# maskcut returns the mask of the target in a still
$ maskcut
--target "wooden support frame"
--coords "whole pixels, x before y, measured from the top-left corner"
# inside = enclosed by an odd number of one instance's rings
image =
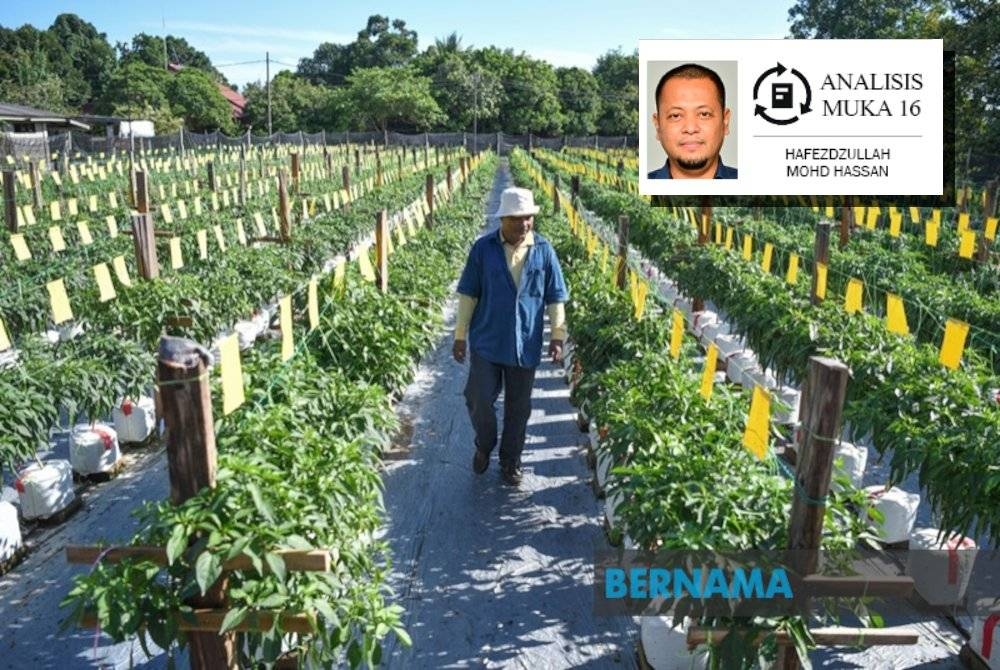
[[[146,172],[138,169],[134,173],[135,195],[135,205],[136,213],[131,216],[133,244],[139,275],[146,280],[156,279],[160,275],[155,239],[156,235],[153,216],[150,211],[148,195],[149,191]]]
[[[18,223],[16,197],[16,182],[14,170],[4,170],[3,174],[4,211],[5,227],[10,232],[15,234],[18,230]]]
[[[233,632],[256,632],[270,630],[278,616],[283,630],[290,633],[307,634],[314,632],[309,616],[301,613],[287,613],[270,610],[260,610],[249,613],[243,622],[232,629]],[[226,637],[217,635],[229,610],[222,609],[196,608],[188,617],[176,612],[175,617],[179,630],[192,634],[192,645],[194,639],[205,637]],[[85,612],[78,622],[81,627],[96,628],[99,623],[95,612]],[[192,649],[192,668],[204,667],[209,670],[212,666],[200,666],[196,664]],[[234,658],[232,667],[236,667]],[[225,635],[232,636],[232,632]]]
[[[279,236],[283,242],[288,242],[291,238],[291,221],[290,202],[287,185],[287,179],[284,170],[279,170],[278,175],[279,201],[279,206],[278,210],[279,216]]]
[[[389,280],[388,257],[388,246],[390,234],[387,215],[387,211],[383,209],[376,214],[376,225],[375,229],[376,245],[376,284],[380,292],[384,294],[388,293]]]
[[[628,215],[620,215],[618,232],[619,242],[617,258],[618,258],[616,281],[616,285],[618,289],[624,289],[628,284],[628,246],[630,222]]]
[[[434,188],[433,174],[427,174],[425,181],[425,195],[429,210],[426,220],[426,225],[428,228],[432,228],[434,223],[434,211],[435,207]]]
[[[98,562],[110,564],[114,564],[127,560],[146,560],[162,566],[168,565],[165,547],[151,546],[136,546],[118,547],[109,549],[96,546],[85,546],[69,545],[65,550],[67,563],[92,565]],[[332,563],[329,552],[322,550],[305,550],[281,549],[272,552],[282,557],[288,571],[311,572],[328,572]],[[246,555],[240,555],[223,563],[222,570],[227,571],[243,571],[255,569],[252,561]],[[269,565],[264,562],[265,573],[270,571]]]

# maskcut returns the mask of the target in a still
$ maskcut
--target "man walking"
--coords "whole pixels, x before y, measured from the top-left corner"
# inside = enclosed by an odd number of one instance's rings
[[[544,237],[533,233],[534,216],[539,210],[529,189],[509,188],[502,192],[499,208],[495,214],[500,220],[500,226],[481,237],[473,244],[458,285],[459,307],[453,351],[454,359],[461,363],[466,359],[466,338],[470,341],[470,371],[464,394],[475,435],[474,471],[479,475],[488,469],[490,455],[497,442],[496,400],[502,388],[504,392],[504,419],[499,454],[502,479],[507,485],[518,486],[522,478],[521,461],[526,427],[531,411],[531,394],[536,368],[541,362],[544,310],[548,309],[551,331],[549,353],[555,363],[561,361],[565,330],[565,303],[568,293],[554,249]]]

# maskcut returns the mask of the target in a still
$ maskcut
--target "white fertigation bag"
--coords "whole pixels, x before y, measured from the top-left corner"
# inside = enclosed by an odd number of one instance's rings
[[[4,501],[0,501],[0,565],[14,556],[23,543],[18,518],[17,508],[11,503]]]
[[[687,648],[687,634],[688,624],[686,620],[678,626],[673,626],[673,616],[642,616],[641,621],[641,639],[643,652],[649,665],[655,670],[697,670],[707,667],[707,651],[693,652]]]
[[[913,578],[915,588],[928,604],[936,606],[956,605],[962,600],[969,583],[976,555],[976,544],[973,539],[953,534],[947,537],[942,536],[940,530],[933,528],[919,528],[912,531],[909,542],[907,574]]]
[[[1000,668],[1000,610],[985,616],[978,616],[974,617],[971,633],[970,645],[975,652],[986,661],[987,665],[994,670]]]
[[[728,379],[735,384],[743,384],[745,375],[757,365],[756,355],[749,351],[744,350],[728,357],[726,365],[726,371]]]
[[[84,475],[103,473],[111,471],[117,463],[121,456],[117,433],[109,426],[98,423],[92,427],[85,424],[75,426],[71,435],[70,446],[70,457],[73,469],[79,474]]]
[[[781,386],[773,392],[774,401],[772,404],[772,419],[774,423],[784,425],[794,424],[798,423],[801,394],[797,389],[787,386]]]
[[[857,445],[846,442],[840,442],[836,448],[834,458],[836,462],[839,458],[844,465],[838,471],[848,476],[855,487],[860,488],[862,484],[867,463],[868,453],[867,448],[862,445]]]
[[[240,350],[245,351],[251,349],[259,336],[264,330],[259,323],[253,320],[243,320],[235,323],[234,327],[234,331],[237,335]]]
[[[47,518],[63,510],[75,500],[72,478],[72,467],[68,460],[52,460],[41,464],[35,463],[20,471],[15,486],[19,494],[22,514],[25,519]]]
[[[714,341],[718,349],[719,354],[721,358],[725,359],[741,351],[745,348],[740,336],[729,334],[717,336]]]
[[[608,494],[605,500],[605,517],[609,529],[613,529],[617,528],[617,519],[616,512],[618,507],[624,499],[623,494],[619,491]]]
[[[112,411],[114,426],[119,442],[123,444],[138,443],[144,442],[152,433],[155,427],[156,419],[155,403],[152,397],[142,396],[136,401],[126,398],[116,407]]]
[[[695,312],[688,326],[689,331],[699,338],[705,327],[718,323],[719,317],[715,312],[704,310],[706,311]]]
[[[920,500],[920,495],[915,493],[909,493],[897,487],[887,490],[881,485],[865,487],[871,505],[882,513],[884,519],[881,524],[873,523],[876,533],[881,541],[887,544],[892,544],[908,541],[915,523],[916,515]]]
[[[606,486],[609,473],[614,465],[614,460],[610,451],[606,449],[597,451],[596,464],[596,477],[598,486],[602,488]]]

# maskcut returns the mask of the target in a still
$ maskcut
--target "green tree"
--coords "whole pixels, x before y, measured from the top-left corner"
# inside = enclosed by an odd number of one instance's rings
[[[47,31],[40,31],[28,24],[14,30],[0,27],[0,93],[6,101],[57,111],[64,111],[67,107],[67,83],[59,76],[60,66],[53,62],[52,56],[66,60],[55,38]]]
[[[638,80],[639,65],[637,50],[630,54],[623,54],[619,48],[607,52],[598,58],[593,73],[598,83],[601,100],[601,110],[597,125],[599,133],[605,135],[635,135],[638,131],[638,103],[639,99]]]
[[[58,15],[47,32],[54,37],[59,46],[62,57],[57,63],[56,73],[67,83],[66,103],[72,107],[80,107],[85,103],[102,95],[116,64],[115,54],[104,33],[99,33],[93,25],[74,14],[65,13]]]
[[[346,127],[346,122],[341,117],[331,116],[331,108],[333,93],[328,87],[311,84],[303,77],[288,71],[281,71],[273,78],[271,84],[272,110],[272,127],[275,132],[292,132],[300,130],[307,132],[317,132],[321,130],[333,130]],[[256,133],[267,133],[267,95],[266,86],[259,82],[249,84],[245,89],[244,94],[248,102],[247,109],[248,119]]]
[[[591,135],[597,131],[597,122],[601,112],[601,100],[598,82],[591,72],[580,68],[558,68],[556,72],[559,85],[559,98],[565,118],[564,133],[571,135]]]
[[[104,97],[99,106],[100,111],[108,113],[137,112],[148,107],[155,109],[163,107],[169,108],[168,85],[172,75],[164,70],[138,61],[133,61],[119,66],[112,74],[106,87]]]
[[[128,64],[136,61],[165,70],[164,57],[169,63],[200,70],[209,74],[217,81],[228,85],[228,82],[222,73],[213,66],[209,57],[203,52],[195,48],[184,39],[170,35],[166,35],[166,52],[164,48],[164,37],[139,33],[133,37],[130,44],[120,42],[116,45],[120,64]]]
[[[839,39],[859,38],[879,39],[928,37],[940,31],[940,23],[947,13],[947,7],[943,0],[799,0],[789,9],[790,35],[796,38]]]
[[[503,50],[491,46],[474,52],[475,62],[498,78],[503,89],[499,113],[495,123],[480,130],[498,130],[519,134],[532,133],[551,136],[562,134],[564,120],[558,96],[558,82],[554,69],[546,62],[533,59],[523,53],[517,55],[510,49]]]
[[[368,18],[366,27],[359,32],[355,41],[345,45],[326,42],[319,45],[311,57],[300,59],[297,72],[312,83],[333,86],[342,86],[349,74],[358,68],[396,67],[408,64],[417,53],[417,33],[407,28],[404,20],[393,20],[381,15],[373,15]]]
[[[473,130],[475,126],[484,128],[492,124],[498,117],[503,91],[498,75],[477,64],[468,50],[459,49],[454,33],[444,42],[439,40],[416,58],[414,62],[421,72],[432,80],[432,95],[448,119],[439,128],[452,131]]]
[[[429,78],[419,75],[415,69],[410,67],[394,68],[357,68],[347,79],[347,86],[337,92],[338,98],[335,102],[357,130],[370,130],[374,128],[381,130],[426,130],[444,122],[446,118],[431,93],[431,82]]]
[[[210,74],[196,68],[184,68],[170,77],[167,89],[167,94],[171,109],[175,115],[183,118],[187,128],[196,132],[202,132],[219,130],[231,134],[235,132],[236,128],[232,113],[232,108],[219,90],[217,83]]]

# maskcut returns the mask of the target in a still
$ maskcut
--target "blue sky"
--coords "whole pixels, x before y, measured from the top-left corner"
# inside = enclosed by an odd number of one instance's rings
[[[261,60],[269,50],[274,61],[294,66],[322,41],[351,42],[372,13],[405,20],[408,27],[417,31],[421,50],[436,39],[457,31],[465,45],[510,47],[559,66],[592,67],[600,54],[619,46],[628,52],[637,47],[639,38],[781,38],[788,33],[787,13],[794,0],[755,2],[716,0],[709,2],[644,2],[629,0],[530,2],[522,0],[462,4],[454,1],[355,3],[286,0],[279,2],[188,0],[137,2],[128,7],[113,2],[55,2],[47,0],[6,0],[0,12],[0,26],[17,27],[25,23],[46,29],[60,12],[74,12],[107,34],[109,42],[126,41],[139,32],[163,34],[164,18],[167,32],[187,39],[219,65]],[[220,67],[231,81],[240,85],[265,77],[263,62]],[[272,74],[287,67],[272,62]]]

